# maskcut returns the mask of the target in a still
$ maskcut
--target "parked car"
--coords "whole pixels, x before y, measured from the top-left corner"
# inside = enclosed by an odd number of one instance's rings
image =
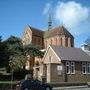
[[[23,81],[21,81],[21,82],[17,84],[18,88],[18,89],[15,90],[52,90],[52,88],[49,84],[45,83],[42,83],[42,82],[38,80],[27,79]]]

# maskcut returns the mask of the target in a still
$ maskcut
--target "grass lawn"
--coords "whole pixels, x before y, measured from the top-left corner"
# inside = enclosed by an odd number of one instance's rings
[[[13,89],[14,88],[16,88],[16,85],[18,82],[19,81],[23,79],[24,79],[26,73],[24,72],[26,71],[19,71],[13,74],[13,81],[11,82],[11,81],[12,75],[11,73],[7,73],[5,68],[0,68],[0,90],[10,90],[11,86],[11,84],[12,82]]]
[[[12,73],[7,73],[5,68],[3,67],[4,68],[0,68],[0,74],[5,75],[10,75]]]
[[[11,81],[0,81],[0,90],[10,90],[11,88]],[[16,83],[18,82],[14,81],[12,83],[12,88],[15,89],[16,89]]]
[[[0,84],[11,84],[11,81],[0,81]],[[12,81],[12,84],[16,84],[18,82],[16,81]]]

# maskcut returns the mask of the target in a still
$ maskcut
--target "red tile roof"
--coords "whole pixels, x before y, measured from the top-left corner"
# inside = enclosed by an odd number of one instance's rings
[[[60,27],[57,27],[48,31],[47,30],[44,34],[44,38],[47,38],[52,37],[58,35],[63,35],[71,37],[73,37],[69,31],[63,26],[58,26]]]
[[[44,31],[34,28],[30,26],[28,27],[32,30],[32,34],[33,36],[44,37]]]
[[[32,31],[32,35],[41,37],[46,38],[52,37],[58,35],[64,35],[68,37],[72,37],[73,39],[73,37],[69,31],[63,26],[60,26],[55,28],[48,31],[44,31],[34,28],[30,26],[29,27]]]

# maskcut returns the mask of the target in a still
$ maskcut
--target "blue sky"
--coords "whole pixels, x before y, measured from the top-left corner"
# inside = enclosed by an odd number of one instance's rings
[[[48,11],[49,7],[51,9],[52,17],[52,27],[59,26],[63,24],[74,36],[75,40],[75,45],[76,47],[80,47],[80,43],[81,45],[90,35],[90,0],[56,0],[0,0],[0,35],[1,35],[3,40],[7,39],[10,35],[12,35],[16,36],[21,37],[25,27],[28,24],[36,28],[43,29],[41,30],[46,30],[48,26],[48,22],[47,24],[48,18]]]

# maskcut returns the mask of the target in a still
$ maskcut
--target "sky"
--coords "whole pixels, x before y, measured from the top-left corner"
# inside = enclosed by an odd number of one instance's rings
[[[90,0],[0,0],[0,36],[2,36],[2,39],[5,40],[11,36],[12,35],[19,37],[22,37],[22,35],[26,26],[29,25],[33,27],[37,28],[41,30],[47,30],[48,26],[48,13],[50,10],[52,21],[52,28],[62,25],[66,27],[70,33],[74,36],[75,42],[75,47],[80,47],[81,44],[89,37],[90,37]]]

